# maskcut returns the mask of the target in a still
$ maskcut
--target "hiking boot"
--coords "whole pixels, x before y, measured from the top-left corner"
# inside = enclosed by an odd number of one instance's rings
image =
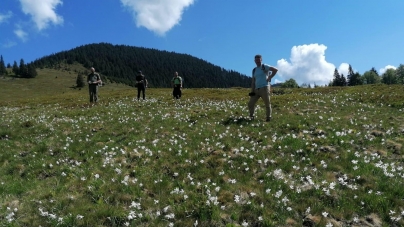
[[[271,121],[271,117],[267,117],[266,120],[266,122],[270,122]]]

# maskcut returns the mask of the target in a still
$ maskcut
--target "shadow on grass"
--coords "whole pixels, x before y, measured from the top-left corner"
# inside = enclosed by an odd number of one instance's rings
[[[222,121],[223,125],[230,125],[234,124],[237,125],[246,124],[252,121],[250,118],[240,117],[228,117],[228,118]]]
[[[68,88],[72,89],[77,90],[85,89],[87,87],[83,86],[81,87],[74,85],[73,85]]]

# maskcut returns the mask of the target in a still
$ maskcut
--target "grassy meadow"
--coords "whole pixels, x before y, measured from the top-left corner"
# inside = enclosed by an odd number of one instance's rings
[[[255,121],[248,118],[248,89],[241,88],[223,89],[184,89],[182,100],[172,100],[171,89],[150,88],[146,92],[146,101],[136,101],[136,89],[124,85],[108,84],[100,88],[100,102],[93,106],[89,104],[88,88],[74,89],[77,74],[70,71],[40,69],[36,79],[0,78],[0,226],[228,226],[376,226],[404,226],[404,167],[403,163],[404,123],[404,86],[373,85],[341,88],[287,89],[274,89],[271,97],[273,110],[272,122],[265,122],[265,108],[261,99],[257,104]]]

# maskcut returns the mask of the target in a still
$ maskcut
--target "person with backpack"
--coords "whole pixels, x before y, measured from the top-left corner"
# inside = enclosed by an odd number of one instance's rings
[[[136,77],[136,84],[135,86],[137,87],[138,91],[137,99],[139,100],[140,98],[140,94],[142,91],[143,100],[145,100],[145,91],[148,85],[147,79],[145,77],[142,73],[139,69],[138,74]]]
[[[181,87],[182,89],[182,79],[178,74],[178,72],[175,72],[174,76],[171,81],[171,84],[173,88],[173,96],[176,100],[177,99],[181,98],[182,94]]]
[[[97,102],[98,100],[98,86],[100,86],[102,82],[99,74],[94,71],[96,70],[92,67],[93,68],[90,68],[91,73],[87,76],[87,79],[89,87],[90,103]]]
[[[278,69],[272,66],[262,63],[262,55],[255,55],[254,62],[255,60],[256,67],[253,69],[252,74],[251,92],[249,93],[250,99],[248,105],[250,118],[254,120],[255,105],[259,98],[262,98],[265,104],[266,110],[266,121],[269,122],[272,116],[272,110],[270,102],[270,85],[271,79],[275,76],[278,71]]]

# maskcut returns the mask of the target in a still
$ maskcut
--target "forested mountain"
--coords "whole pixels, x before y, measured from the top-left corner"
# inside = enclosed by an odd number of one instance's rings
[[[129,46],[125,45],[114,45],[106,43],[84,45],[67,51],[59,52],[36,60],[31,63],[38,68],[52,68],[61,63],[72,64],[76,62],[81,63],[85,68],[93,67],[111,82],[122,83],[130,85],[134,85],[134,79],[138,71],[141,70],[148,80],[150,87],[170,87],[170,82],[176,70],[184,80],[184,87],[193,88],[217,88],[240,87],[249,87],[251,83],[251,78],[237,72],[231,70],[227,70],[203,60],[187,54],[183,54],[147,48]]]

